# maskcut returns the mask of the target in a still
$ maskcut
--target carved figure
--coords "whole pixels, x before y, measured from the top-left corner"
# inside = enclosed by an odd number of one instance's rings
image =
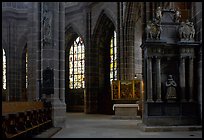
[[[148,21],[146,28],[146,30],[147,38],[154,39],[160,39],[160,36],[162,29],[160,25],[160,24],[157,23],[155,19],[154,22]]]
[[[194,38],[195,33],[195,29],[193,23],[194,22],[189,22],[189,20],[186,20],[186,22],[181,22],[181,24],[179,28],[179,33],[180,39],[187,40],[193,40]]]
[[[195,28],[194,27],[193,22],[191,22],[189,23],[190,31],[189,39],[194,39],[195,32]]]
[[[176,95],[176,88],[175,88],[177,85],[175,81],[173,80],[172,75],[168,75],[168,78],[166,82],[167,91],[166,95],[166,99],[169,100],[175,100],[177,98]]]
[[[179,22],[181,18],[181,14],[179,8],[177,8],[175,12],[175,13],[174,17],[175,15],[174,19],[175,17],[175,22],[179,23]]]
[[[162,15],[162,11],[161,7],[158,7],[156,11],[156,19],[160,21],[161,21]]]

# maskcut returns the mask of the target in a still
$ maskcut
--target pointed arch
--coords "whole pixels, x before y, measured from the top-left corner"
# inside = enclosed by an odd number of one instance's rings
[[[65,31],[65,48],[66,50],[69,45],[69,48],[71,44],[79,35],[83,40],[85,42],[84,38],[81,33],[80,33],[78,29],[75,25],[76,24],[72,24],[72,23],[68,25],[67,24]]]
[[[111,39],[114,34],[115,26],[111,19],[107,16],[104,10],[102,10],[100,14],[96,23],[96,25],[93,32],[93,36],[91,41],[90,52],[91,52],[89,55],[90,59],[88,63],[88,64],[91,63],[96,65],[90,65],[91,68],[92,66],[93,71],[87,74],[89,75],[90,73],[88,84],[89,85],[87,91],[88,89],[90,95],[88,96],[96,96],[93,98],[96,98],[97,102],[96,106],[97,106],[95,111],[99,113],[112,114],[111,90],[110,75],[110,45]],[[93,81],[90,80],[94,78],[95,79],[93,84]],[[95,75],[91,75],[91,73],[95,73]]]
[[[74,25],[75,24],[70,24],[66,27],[65,36],[65,45],[66,43],[65,52],[65,101],[67,105],[67,111],[73,110],[71,111],[76,111],[75,109],[79,109],[78,111],[83,111],[83,103],[84,101],[80,99],[83,99],[83,94],[85,83],[84,79],[85,71],[85,45],[84,40],[82,36]],[[77,100],[79,102],[73,102]]]
[[[28,79],[28,50],[27,43],[26,43],[23,48],[21,59],[21,63],[22,61],[21,66],[22,69],[21,74],[22,82],[21,87],[22,85],[21,89],[22,95],[21,94],[22,99],[20,99],[26,101],[27,99],[27,95]]]
[[[110,36],[112,36],[114,30],[116,29],[115,26],[112,21],[106,14],[107,12],[104,11],[106,10],[102,10],[98,18],[96,25],[94,29],[92,42],[96,45],[96,44],[100,44],[102,37],[103,39],[105,34],[105,38],[110,38]]]
[[[20,54],[22,54],[25,47],[25,45],[27,45],[28,40],[29,30],[26,30],[19,39],[17,43],[17,48],[21,49],[19,50]]]

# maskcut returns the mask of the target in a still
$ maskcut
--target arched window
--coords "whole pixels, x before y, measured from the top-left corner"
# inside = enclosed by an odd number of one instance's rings
[[[27,95],[28,81],[28,54],[27,43],[26,46],[24,48],[22,55],[22,75],[21,73],[22,77],[22,100],[26,100],[25,101],[27,100]]]
[[[26,51],[25,62],[25,70],[26,74],[25,72],[26,78],[26,89],[28,85],[28,56],[27,49],[26,47]]]
[[[6,56],[4,48],[3,50],[3,88],[5,91],[7,82],[6,75]]]
[[[69,85],[70,89],[76,89],[83,88],[85,87],[84,74],[85,63],[84,60],[85,55],[84,52],[84,44],[82,38],[78,37],[73,43],[70,50],[69,61]]]
[[[115,30],[112,39],[111,37],[110,52],[110,59],[111,57],[110,62],[110,81],[115,80],[117,80],[117,50],[116,37],[116,33]]]

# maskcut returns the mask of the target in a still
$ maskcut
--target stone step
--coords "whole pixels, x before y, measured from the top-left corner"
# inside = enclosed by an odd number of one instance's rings
[[[201,125],[197,125],[193,126],[194,125],[190,126],[148,126],[144,124],[140,123],[137,124],[137,125],[140,130],[146,132],[161,132],[176,131],[198,131],[202,130],[202,126]]]
[[[34,138],[51,138],[51,137],[62,129],[61,127],[53,127],[45,131],[40,134],[35,136]]]

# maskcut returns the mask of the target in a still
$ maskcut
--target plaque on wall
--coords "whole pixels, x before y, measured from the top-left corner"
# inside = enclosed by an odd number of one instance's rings
[[[43,94],[48,94],[46,95],[53,94],[54,94],[54,75],[53,70],[48,67],[44,70],[43,71]]]

